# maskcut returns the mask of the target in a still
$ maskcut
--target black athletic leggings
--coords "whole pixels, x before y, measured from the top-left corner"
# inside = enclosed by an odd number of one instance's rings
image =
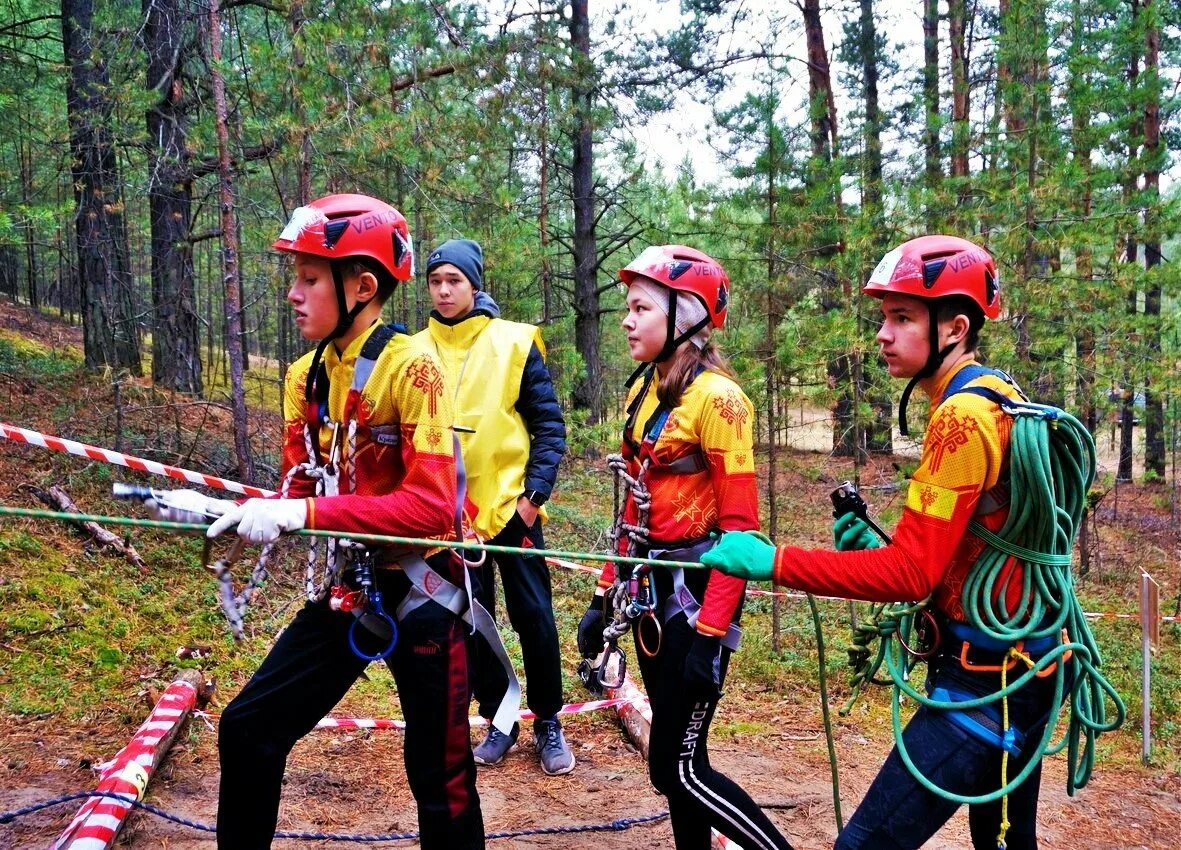
[[[649,749],[649,774],[654,787],[668,798],[670,818],[677,850],[709,850],[711,827],[748,850],[791,850],[791,845],[742,788],[709,765],[707,737],[718,701],[710,696],[687,693],[683,676],[685,658],[697,632],[688,625],[685,614],[679,613],[665,624],[661,651],[652,659],[637,651],[642,678],[653,710]],[[672,587],[668,572],[659,569],[654,572],[660,611]],[[723,684],[731,651],[720,650]]]

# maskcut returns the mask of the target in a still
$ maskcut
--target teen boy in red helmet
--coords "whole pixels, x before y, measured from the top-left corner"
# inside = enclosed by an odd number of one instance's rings
[[[911,240],[884,255],[862,292],[881,300],[882,323],[877,339],[891,377],[909,379],[899,413],[905,424],[905,404],[916,385],[930,398],[932,411],[920,463],[911,480],[905,510],[889,545],[882,546],[861,517],[848,512],[833,522],[837,552],[768,545],[746,534],[727,534],[701,562],[732,575],[817,593],[881,602],[911,602],[931,597],[931,607],[946,627],[938,653],[929,660],[929,688],[977,697],[998,690],[998,674],[968,672],[959,661],[966,618],[960,594],[966,577],[985,545],[967,526],[974,520],[995,533],[1009,514],[1008,474],[1011,419],[991,398],[959,390],[984,387],[1007,398],[1020,399],[1019,391],[1001,373],[976,366],[977,337],[985,319],[997,319],[1000,309],[998,273],[993,259],[986,250],[962,238],[934,235]],[[895,747],[835,846],[841,850],[918,848],[935,833],[960,805],[922,787],[903,763]],[[918,770],[944,788],[964,796],[981,796],[997,787],[1003,752],[981,721],[970,733],[962,712],[947,712],[921,705],[903,733],[903,741]],[[1019,688],[1008,700],[1010,727],[1025,731],[1024,741],[1037,742],[1054,707],[1052,679],[1046,677]],[[1035,848],[1040,764],[1008,798],[1007,848]],[[995,849],[1001,832],[1002,802],[970,805],[969,817],[973,847]],[[1021,567],[1011,560],[999,583],[1009,611],[1022,603]],[[1009,775],[1016,775],[1029,760],[1042,755],[1031,744],[1008,762]]]
[[[413,251],[405,219],[396,209],[367,195],[329,195],[295,211],[273,248],[294,256],[294,278],[287,295],[301,334],[318,346],[291,366],[285,378],[283,453],[284,498],[248,500],[239,505],[194,494],[186,508],[198,515],[222,515],[208,529],[211,537],[236,525],[238,534],[253,542],[272,542],[283,532],[307,528],[445,539],[454,535],[458,500],[450,398],[443,390],[442,370],[430,348],[380,321],[382,305],[398,284],[412,278]],[[467,719],[468,691],[465,628],[459,617],[422,591],[423,578],[464,588],[464,564],[444,549],[431,554],[377,552],[374,582],[390,612],[397,611],[397,639],[386,661],[394,676],[406,722],[404,757],[408,781],[417,803],[421,847],[442,850],[485,846]],[[334,707],[374,656],[389,644],[389,636],[353,628],[354,615],[334,608],[324,594],[309,589],[310,600],[286,627],[254,675],[223,712],[219,728],[221,775],[217,829],[219,846],[225,850],[256,850],[272,846],[286,759],[294,744]],[[355,590],[355,561],[342,566],[339,588]],[[175,498],[156,512],[164,518],[181,519]],[[339,482],[326,491],[325,476]]]

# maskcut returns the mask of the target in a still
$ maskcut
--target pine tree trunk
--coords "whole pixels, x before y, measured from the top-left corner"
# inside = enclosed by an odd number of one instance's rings
[[[65,0],[61,3],[63,47],[69,70],[66,86],[75,205],[76,244],[83,319],[84,355],[86,369],[96,371],[106,367],[126,368],[132,375],[141,375],[139,336],[135,321],[133,280],[129,265],[122,188],[111,129],[113,105],[109,97],[110,82],[100,52],[92,47],[93,0]]]
[[[923,100],[925,111],[924,156],[926,187],[929,193],[926,218],[928,230],[933,233],[941,231],[941,217],[936,193],[942,181],[941,152],[939,138],[940,113],[939,78],[939,40],[938,36],[939,10],[939,0],[924,0],[923,31],[924,35]]]
[[[572,94],[575,114],[572,178],[574,229],[573,247],[574,277],[575,345],[584,363],[585,373],[576,381],[573,393],[573,406],[587,410],[587,424],[599,423],[604,418],[603,377],[600,349],[600,301],[597,283],[597,265],[594,212],[592,107],[594,71],[590,51],[588,0],[573,0],[569,30],[577,66]]]
[[[951,176],[956,179],[958,205],[961,210],[970,196],[969,178],[969,143],[970,139],[968,61],[965,45],[966,0],[949,0],[948,7],[950,62],[952,81],[952,125]]]
[[[1144,304],[1147,363],[1145,382],[1145,470],[1164,480],[1165,472],[1164,406],[1161,394],[1153,389],[1153,384],[1163,372],[1161,330],[1161,284],[1151,271],[1161,264],[1159,192],[1161,153],[1160,138],[1160,102],[1161,86],[1159,75],[1160,32],[1158,28],[1154,0],[1143,0],[1142,13],[1145,19],[1146,40],[1144,69],[1146,94],[1144,117],[1144,147],[1146,208],[1144,216],[1145,236],[1145,266],[1148,273]]]
[[[840,214],[839,189],[831,185],[830,164],[838,152],[836,118],[828,57],[824,39],[819,0],[804,0],[800,10],[803,16],[808,62],[810,129],[812,153],[808,179],[815,185],[824,184],[831,195],[832,219],[839,222]],[[833,453],[840,456],[850,456],[862,448],[855,440],[856,426],[851,381],[852,371],[848,354],[833,353],[825,366],[828,385],[835,397],[831,411],[833,416]],[[847,310],[849,299],[848,286],[830,266],[820,269],[822,310]],[[820,257],[831,258],[840,248],[843,237],[839,225],[823,230],[817,252]]]
[[[240,481],[254,484],[255,479],[254,464],[249,438],[249,424],[245,400],[244,372],[245,362],[242,327],[238,230],[234,193],[234,177],[229,148],[228,114],[224,79],[219,68],[221,60],[221,32],[219,0],[210,0],[209,19],[210,70],[214,100],[216,132],[218,141],[218,174],[221,223],[222,267],[224,290],[225,345],[229,360],[232,417],[234,425],[234,441]]]
[[[40,310],[40,294],[38,284],[35,223],[31,217],[27,217],[21,230],[24,238],[26,287],[29,307],[33,310]],[[22,132],[17,137],[22,202],[30,207],[35,203],[33,182],[34,168],[34,141]],[[27,120],[21,119],[21,126],[27,126]],[[17,107],[19,115],[23,105]],[[14,301],[16,290],[15,284],[13,289]]]
[[[1078,215],[1081,221],[1089,221],[1093,205],[1091,121],[1090,112],[1083,100],[1089,86],[1083,72],[1072,64],[1084,62],[1086,54],[1083,42],[1084,22],[1081,0],[1073,0],[1072,7],[1071,75],[1068,84],[1068,98],[1072,114],[1072,155],[1075,165],[1083,176],[1079,183]],[[1079,418],[1092,435],[1097,431],[1098,419],[1095,392],[1096,344],[1093,324],[1088,320],[1083,322],[1076,336],[1077,364],[1075,385]],[[1093,251],[1084,233],[1075,249],[1075,264],[1081,293],[1090,293],[1093,275]]]
[[[861,55],[865,114],[864,137],[863,215],[866,220],[869,232],[867,266],[862,272],[862,280],[868,279],[872,266],[885,249],[882,192],[883,170],[881,132],[882,117],[879,105],[877,39],[873,0],[860,0],[859,51]],[[889,395],[873,392],[874,378],[883,375],[876,357],[860,357],[853,371],[858,377],[858,396],[870,400],[874,414],[865,435],[864,446],[872,452],[892,453],[893,406]],[[865,336],[872,336],[871,325],[862,319],[859,330]],[[936,175],[939,169],[937,136],[934,152]],[[936,86],[935,107],[937,112],[938,95]],[[931,177],[929,159],[927,173]],[[928,111],[928,121],[933,120]]]
[[[191,178],[187,145],[187,118],[182,101],[181,69],[186,55],[186,15],[175,0],[157,0],[144,3],[145,20],[144,29],[148,87],[158,97],[146,113],[147,136],[152,148],[149,178],[149,202],[151,229],[151,267],[153,312],[152,379],[156,385],[198,395],[202,393],[199,325],[194,296],[195,287],[191,237]]]
[[[1135,379],[1129,367],[1124,367],[1120,414],[1119,453],[1116,476],[1119,481],[1131,481],[1133,477],[1133,441],[1135,421]],[[1134,170],[1143,136],[1142,121],[1134,121],[1129,128],[1127,145],[1128,163],[1124,176],[1122,189],[1125,208],[1131,208],[1134,202],[1137,177]],[[1126,72],[1129,91],[1134,91],[1138,84],[1140,52],[1133,46]],[[1138,260],[1138,241],[1135,233],[1126,236],[1124,263],[1134,267]],[[1135,327],[1138,311],[1138,289],[1133,285],[1127,294],[1127,312],[1130,327]],[[1133,24],[1139,16],[1140,0],[1130,0],[1129,7]],[[1124,351],[1125,364],[1134,356],[1134,352]]]
[[[539,282],[542,299],[542,324],[547,324],[553,319],[553,273],[550,252],[550,203],[549,92],[550,82],[549,63],[544,53],[539,51],[538,85],[537,89],[538,109],[538,154],[539,182],[538,239],[540,259],[540,278]],[[536,37],[540,45],[544,34],[541,15],[536,21]]]

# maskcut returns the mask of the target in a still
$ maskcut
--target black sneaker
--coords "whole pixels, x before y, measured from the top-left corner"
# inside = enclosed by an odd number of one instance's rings
[[[484,740],[473,749],[474,760],[479,765],[489,766],[499,764],[516,744],[519,733],[519,724],[514,723],[510,736],[506,735],[494,726],[490,726],[489,730]]]
[[[575,758],[564,738],[560,724],[556,719],[534,721],[534,740],[543,771],[548,775],[562,775],[571,772],[575,765]]]

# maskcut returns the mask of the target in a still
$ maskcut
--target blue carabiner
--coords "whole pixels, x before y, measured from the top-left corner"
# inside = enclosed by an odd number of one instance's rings
[[[392,653],[398,641],[398,631],[396,621],[383,609],[380,591],[374,590],[368,596],[368,600],[365,611],[351,624],[348,636],[350,648],[359,658],[369,661],[385,660]],[[356,631],[360,626],[374,634],[373,630],[363,626],[363,619],[369,616],[374,616],[388,624],[391,634],[388,644],[379,652],[375,654],[367,654],[359,646],[356,639]]]
[[[393,652],[398,640],[398,631],[396,621],[384,610],[381,592],[374,586],[371,560],[367,553],[358,559],[355,567],[357,580],[365,600],[365,610],[356,617],[349,630],[348,637],[350,647],[356,656],[367,661],[383,660]],[[379,634],[373,629],[363,625],[364,617],[374,616],[387,624],[390,630],[390,638],[388,644],[377,654],[367,654],[359,647],[356,637],[358,627],[363,627],[374,634]]]

